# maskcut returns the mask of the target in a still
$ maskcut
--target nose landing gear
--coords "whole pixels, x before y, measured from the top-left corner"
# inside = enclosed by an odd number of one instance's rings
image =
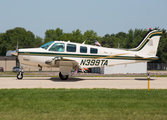
[[[22,79],[23,78],[23,74],[24,72],[22,68],[21,70],[19,70],[17,75],[17,79]]]

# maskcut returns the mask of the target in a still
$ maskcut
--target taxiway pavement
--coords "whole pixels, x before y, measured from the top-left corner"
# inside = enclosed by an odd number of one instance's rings
[[[148,89],[148,82],[147,78],[143,77],[70,77],[68,80],[64,81],[60,80],[59,78],[49,77],[25,77],[21,80],[16,79],[18,78],[12,77],[0,77],[0,89],[9,89],[14,88],[18,89],[23,88],[69,88],[101,88],[128,89]],[[150,80],[150,89],[167,89],[167,77],[152,77]]]

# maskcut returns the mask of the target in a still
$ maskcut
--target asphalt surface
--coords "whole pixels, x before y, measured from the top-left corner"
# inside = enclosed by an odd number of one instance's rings
[[[72,77],[74,78],[70,77],[69,79],[65,81],[60,80],[59,78],[49,77],[25,77],[21,80],[19,80],[15,77],[0,77],[0,89],[9,89],[14,88],[18,89],[23,88],[104,88],[127,89],[148,89],[148,82],[147,78],[143,77]],[[152,77],[154,78],[150,78],[150,89],[167,89],[167,77]]]

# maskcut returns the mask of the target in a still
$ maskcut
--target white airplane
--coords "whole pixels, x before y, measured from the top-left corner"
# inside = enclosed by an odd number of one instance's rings
[[[150,30],[143,39],[139,45],[135,48],[131,49],[127,49],[109,48],[92,45],[83,44],[71,42],[59,41],[52,41],[45,44],[38,48],[18,49],[18,44],[16,52],[11,53],[14,55],[18,55],[18,58],[21,64],[40,67],[40,68],[45,67],[55,67],[59,68],[60,73],[59,74],[60,79],[64,80],[68,79],[68,75],[71,70],[74,69],[80,69],[84,70],[84,68],[98,67],[105,66],[111,66],[123,64],[137,63],[142,62],[147,62],[153,60],[157,60],[158,58],[156,55],[160,37],[161,37],[162,33],[162,32],[155,30]],[[23,74],[21,71],[17,76],[18,80],[23,78]]]

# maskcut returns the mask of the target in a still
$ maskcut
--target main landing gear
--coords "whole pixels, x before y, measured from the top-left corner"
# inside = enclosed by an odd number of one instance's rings
[[[17,75],[17,79],[22,79],[23,77],[24,70],[23,72],[23,70],[19,70]]]
[[[68,75],[62,75],[61,72],[59,72],[59,76],[61,80],[67,80],[68,79]]]

